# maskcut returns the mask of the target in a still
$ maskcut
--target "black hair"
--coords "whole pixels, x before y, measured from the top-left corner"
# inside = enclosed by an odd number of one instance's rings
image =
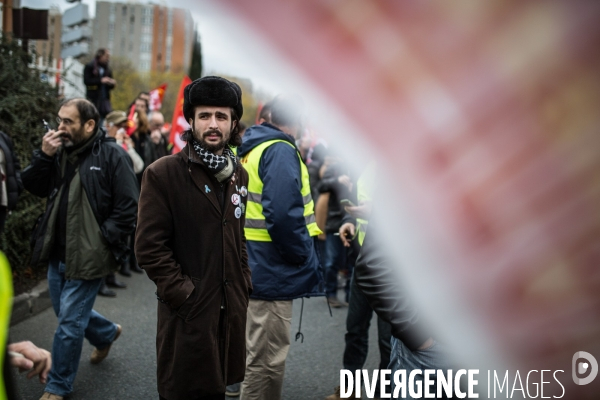
[[[93,120],[95,124],[93,133],[95,134],[99,128],[99,122],[100,116],[98,111],[94,105],[88,100],[83,98],[73,98],[64,100],[60,105],[59,109],[66,106],[75,106],[79,114],[80,122],[82,125],[89,120]]]
[[[151,112],[150,111],[149,103],[147,99],[141,98],[139,96],[135,98],[132,104],[133,106],[137,100],[140,100],[144,102],[145,104],[147,113]]]
[[[105,48],[100,48],[96,51],[95,58],[97,59],[101,58],[103,56],[107,53],[107,49]]]
[[[263,119],[267,122],[271,123],[271,114],[270,116],[271,111],[272,101],[265,103],[262,107],[259,114],[259,120]]]

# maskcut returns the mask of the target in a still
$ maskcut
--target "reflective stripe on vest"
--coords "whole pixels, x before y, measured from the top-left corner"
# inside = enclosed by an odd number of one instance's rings
[[[0,368],[4,366],[6,351],[7,341],[10,319],[13,293],[11,272],[9,264],[4,254],[0,251]],[[3,375],[4,374],[0,373],[0,400],[5,400],[7,398],[6,388]]]
[[[248,199],[246,208],[245,235],[247,240],[270,242],[272,240],[268,232],[265,218],[263,213],[262,200],[263,183],[258,172],[260,162],[262,155],[267,148],[272,145],[279,142],[286,143],[295,149],[295,146],[284,140],[271,140],[263,143],[255,147],[245,156],[240,161],[248,173],[249,177],[248,192]],[[316,223],[316,219],[314,213],[314,203],[311,195],[308,170],[299,153],[297,153],[300,164],[302,185],[301,193],[303,198],[305,223],[310,236],[316,236],[322,233]]]
[[[376,164],[372,161],[363,173],[362,173],[357,182],[357,197],[359,204],[372,201],[372,186],[376,179]],[[357,224],[358,240],[360,247],[363,244],[368,226],[368,220],[357,218]]]

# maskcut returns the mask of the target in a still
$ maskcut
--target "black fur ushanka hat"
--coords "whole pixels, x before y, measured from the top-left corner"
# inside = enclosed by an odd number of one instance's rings
[[[206,106],[229,107],[233,108],[237,115],[238,119],[241,119],[243,113],[241,88],[235,83],[221,77],[213,76],[208,76],[197,79],[184,88],[184,94],[183,113],[187,122],[190,118],[194,119],[194,110],[195,106]]]

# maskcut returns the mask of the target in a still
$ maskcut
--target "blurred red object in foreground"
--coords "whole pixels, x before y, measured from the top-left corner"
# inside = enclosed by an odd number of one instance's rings
[[[445,2],[339,1],[321,0],[282,2],[275,0],[248,2],[231,0],[226,2],[333,100],[369,138],[393,172],[397,185],[428,232],[431,245],[446,261],[458,291],[464,294],[487,333],[514,367],[532,369],[564,369],[561,382],[568,385],[566,398],[595,395],[600,389],[600,377],[587,387],[575,387],[570,376],[572,355],[581,349],[600,357],[600,35],[600,2]]]

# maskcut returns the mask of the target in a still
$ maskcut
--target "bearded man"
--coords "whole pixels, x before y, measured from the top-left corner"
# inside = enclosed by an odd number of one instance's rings
[[[58,113],[58,129],[48,131],[43,138],[41,149],[34,151],[32,162],[21,174],[25,189],[37,196],[47,198],[46,212],[35,235],[35,243],[31,266],[48,265],[48,282],[51,301],[58,320],[52,348],[52,365],[42,400],[60,400],[71,393],[81,354],[84,336],[95,347],[90,360],[95,365],[107,356],[111,346],[121,333],[121,326],[110,321],[92,309],[102,278],[116,271],[129,255],[127,238],[133,231],[137,209],[138,189],[130,158],[99,126],[99,113],[92,103],[85,99],[73,99],[63,102]]]
[[[183,112],[191,127],[182,138],[188,142],[180,153],[160,158],[146,169],[142,181],[135,249],[138,262],[156,284],[158,303],[157,356],[157,380],[160,400],[225,399],[226,385],[243,381],[246,355],[245,340],[246,312],[252,287],[247,258],[244,230],[248,180],[247,174],[230,148],[242,144],[237,125],[242,114],[241,90],[238,85],[220,77],[209,76],[198,79],[185,88]]]

